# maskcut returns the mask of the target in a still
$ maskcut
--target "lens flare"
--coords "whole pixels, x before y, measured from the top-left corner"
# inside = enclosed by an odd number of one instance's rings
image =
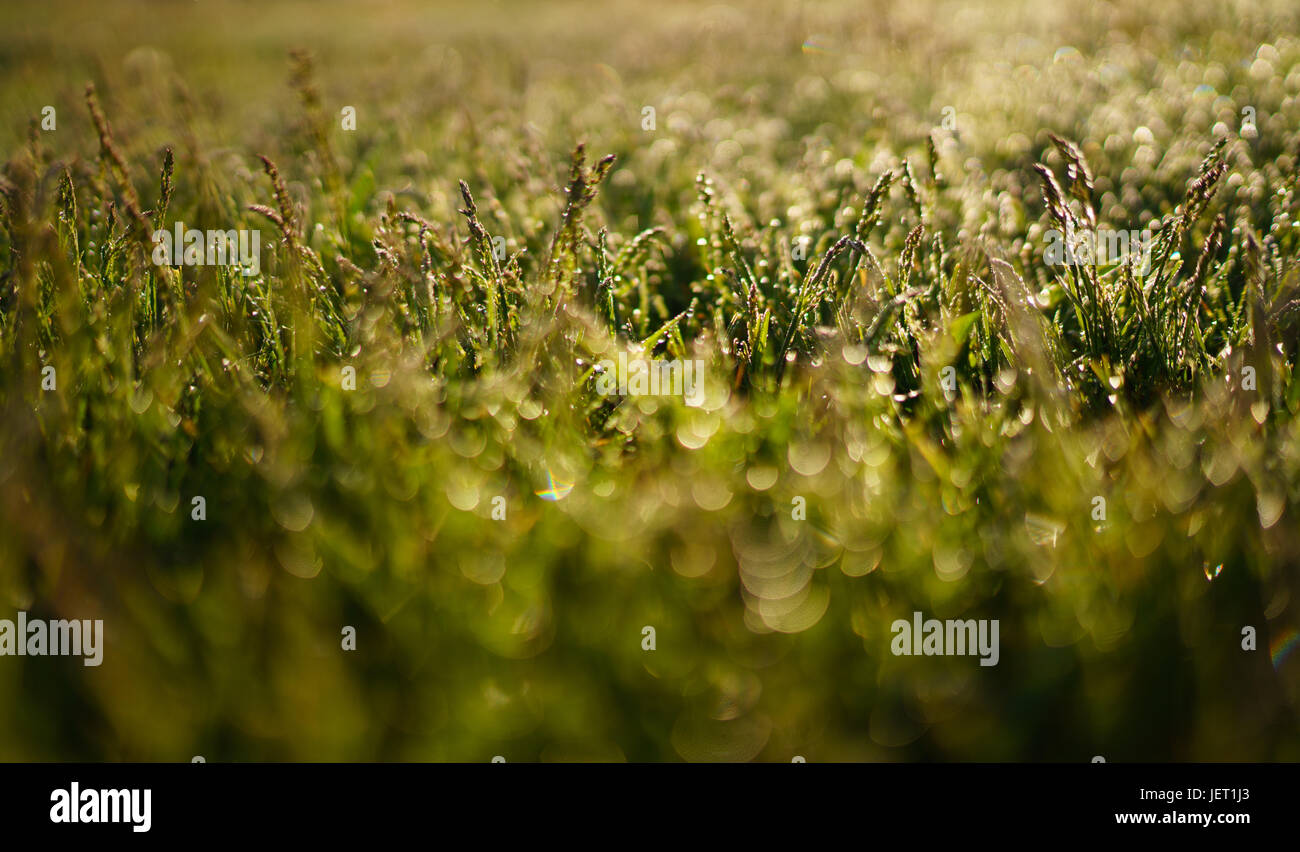
[[[1279,669],[1281,665],[1296,647],[1300,646],[1300,630],[1291,627],[1276,636],[1270,649],[1270,656],[1275,670]]]
[[[573,483],[563,482],[557,482],[554,478],[552,473],[548,468],[547,473],[547,488],[535,492],[536,496],[551,502],[557,502],[565,498],[569,494],[573,487]]]

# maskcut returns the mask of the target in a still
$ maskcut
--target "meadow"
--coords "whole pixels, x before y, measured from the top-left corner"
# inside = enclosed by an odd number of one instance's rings
[[[102,619],[102,661],[0,655],[0,760],[415,761],[1183,761],[1300,761],[1300,376],[1295,374],[1300,318],[1300,8],[1282,0],[795,2],[193,2],[50,0],[0,9],[0,619]],[[997,660],[893,653],[891,624],[913,618],[997,620]],[[156,232],[259,232],[258,267],[156,262]],[[602,365],[623,358],[697,363],[695,394],[602,393]],[[1150,234],[1149,255],[1053,261],[1052,235]]]

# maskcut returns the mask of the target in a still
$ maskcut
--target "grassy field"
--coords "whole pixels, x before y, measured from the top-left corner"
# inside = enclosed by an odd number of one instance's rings
[[[1295,372],[1300,325],[1300,8],[1282,0],[803,2],[202,2],[48,0],[0,7],[0,619],[103,619],[103,659],[0,656],[0,760],[554,760],[969,761],[1300,760],[1300,376]],[[998,621],[999,660],[893,654],[893,622],[923,617]],[[183,229],[259,232],[259,268],[157,263],[155,232]],[[602,365],[620,357],[699,362],[698,397],[602,392]],[[1053,262],[1052,234],[1146,233],[1150,261]]]

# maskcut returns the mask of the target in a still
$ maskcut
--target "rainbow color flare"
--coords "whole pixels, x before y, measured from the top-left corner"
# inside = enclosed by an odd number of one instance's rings
[[[547,480],[548,488],[535,492],[536,496],[551,502],[557,502],[565,498],[571,491],[574,483],[556,482],[549,468],[547,471]]]
[[[1293,627],[1283,631],[1275,637],[1270,650],[1270,656],[1275,670],[1279,668],[1284,661],[1296,647],[1300,646],[1300,631]]]

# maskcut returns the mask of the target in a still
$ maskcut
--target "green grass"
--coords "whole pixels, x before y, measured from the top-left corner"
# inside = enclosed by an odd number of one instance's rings
[[[282,760],[778,760],[1300,760],[1300,663],[1280,651],[1300,625],[1300,377],[1296,377],[1300,14],[1286,2],[1153,2],[1069,12],[1065,3],[757,4],[742,13],[707,4],[442,3],[114,4],[107,11],[68,1],[0,11],[0,145],[0,610],[106,621],[105,663],[0,657],[0,759]],[[704,403],[598,395],[594,364],[637,350],[705,362]],[[1001,662],[892,656],[889,624],[918,610],[928,617],[1000,619]],[[261,229],[261,274],[152,264],[150,233],[180,221],[195,229]],[[1156,234],[1152,268],[1049,266],[1046,231],[1086,226]],[[574,486],[558,503],[536,496],[556,482]],[[340,649],[342,626],[357,627],[357,651]],[[57,106],[57,130],[39,129],[45,104]]]

